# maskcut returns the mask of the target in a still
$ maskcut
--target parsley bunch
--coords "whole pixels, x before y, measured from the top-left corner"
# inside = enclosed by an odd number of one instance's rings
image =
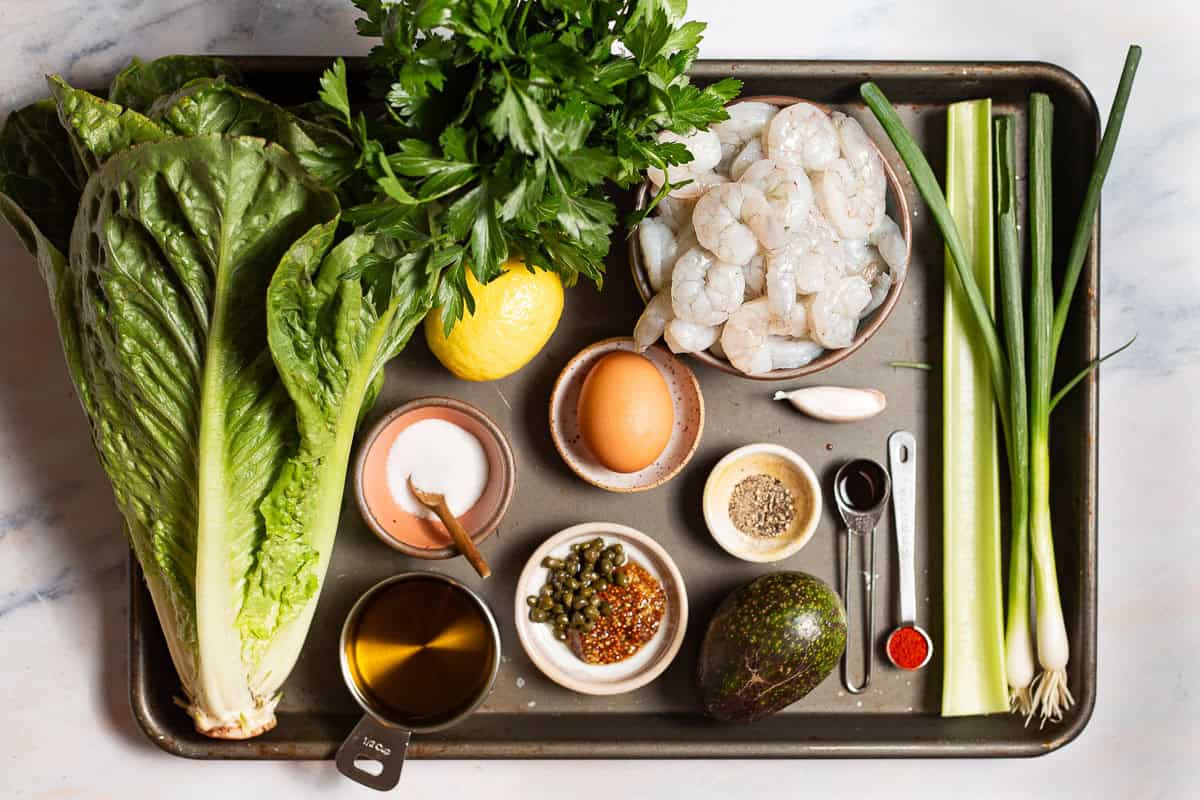
[[[374,113],[352,111],[344,62],[339,61],[321,77],[321,100],[348,128],[358,148],[356,175],[345,190],[361,201],[347,210],[346,220],[396,241],[436,284],[446,332],[474,304],[466,285],[467,268],[484,284],[498,275],[510,252],[531,265],[557,272],[569,287],[582,274],[600,286],[617,211],[605,188],[610,184],[628,188],[641,180],[647,167],[685,163],[692,155],[680,144],[656,142],[659,131],[686,133],[728,117],[722,106],[738,93],[741,83],[730,78],[702,89],[690,84],[686,72],[696,57],[704,23],[680,22],[687,0],[411,0],[394,4],[380,0],[353,0],[366,16],[357,20],[360,35],[381,38],[368,57]]]

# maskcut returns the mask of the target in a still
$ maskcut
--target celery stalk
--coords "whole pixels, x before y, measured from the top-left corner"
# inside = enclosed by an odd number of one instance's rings
[[[948,248],[944,316],[943,403],[944,666],[942,716],[974,715],[1008,711],[1009,698],[1006,674],[1001,569],[1000,483],[997,412],[988,357],[975,346],[979,328]],[[994,313],[994,289],[991,118],[991,100],[976,100],[953,104],[948,109],[946,203],[961,238],[966,264],[956,265],[970,269],[989,314]]]

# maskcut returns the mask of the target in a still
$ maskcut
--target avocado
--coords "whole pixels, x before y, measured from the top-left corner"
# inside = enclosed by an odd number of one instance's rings
[[[753,722],[773,714],[805,696],[830,674],[845,650],[847,625],[844,608],[838,595],[820,579],[802,572],[780,572],[765,575],[733,591],[720,605],[708,627],[701,649],[697,677],[705,711],[717,719],[736,722]]]

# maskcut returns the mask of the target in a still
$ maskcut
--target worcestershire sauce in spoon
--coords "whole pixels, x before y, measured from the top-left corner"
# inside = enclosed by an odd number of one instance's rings
[[[492,630],[480,609],[465,592],[444,581],[425,577],[417,577],[391,584],[371,599],[345,641],[346,661],[354,681],[370,705],[392,720],[404,720],[414,725],[435,725],[454,716],[474,703],[489,688],[495,656]]]
[[[841,502],[853,511],[866,512],[876,509],[885,499],[888,479],[881,465],[867,459],[861,459],[850,463],[842,472],[838,483],[835,489]]]

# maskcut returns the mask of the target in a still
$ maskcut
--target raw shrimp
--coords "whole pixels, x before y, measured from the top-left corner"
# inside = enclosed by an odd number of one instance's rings
[[[690,226],[695,203],[695,199],[680,198],[669,195],[660,200],[655,209],[658,218],[674,232],[678,234],[684,225]]]
[[[807,338],[809,334],[809,324],[806,304],[802,303],[795,303],[787,315],[783,316],[772,314],[767,331],[773,335],[794,338]]]
[[[707,183],[718,176],[711,172],[721,160],[721,143],[717,134],[709,130],[701,130],[685,136],[664,130],[658,137],[659,143],[670,142],[683,144],[693,157],[691,162],[669,166],[665,172],[655,167],[648,168],[647,176],[655,186],[660,186],[668,179],[673,185],[690,179],[693,183],[672,191],[669,196],[680,197],[693,197],[701,195],[703,191],[694,189],[698,184]]]
[[[655,292],[669,284],[671,270],[678,256],[677,241],[674,233],[666,224],[650,216],[638,224],[637,233],[642,256],[642,261],[648,279]]]
[[[703,351],[713,345],[717,340],[720,334],[720,326],[706,326],[678,319],[674,319],[667,324],[664,334],[664,339],[673,353],[691,353]]]
[[[745,289],[744,277],[740,266],[719,260],[703,249],[696,247],[687,251],[677,260],[672,276],[671,295],[674,317],[701,325],[710,326],[721,324],[742,303]]]
[[[861,313],[871,301],[871,286],[859,276],[848,276],[841,279],[827,289],[811,296],[808,300],[808,313],[812,337],[819,344],[829,349],[846,348],[853,342]]]
[[[731,315],[725,325],[720,338],[721,346],[730,363],[741,372],[752,375],[768,372],[772,369],[772,356],[770,351],[768,330],[771,316],[765,297],[744,304]]]
[[[876,249],[865,240],[855,239],[848,239],[841,242],[842,250],[846,258],[844,270],[847,275],[853,274],[858,275],[872,285],[880,274],[887,272],[887,266]]]
[[[809,294],[821,291],[845,273],[846,255],[842,249],[834,231],[819,215],[813,214],[789,239],[784,247],[767,255],[767,266],[769,275],[773,266],[777,273],[786,273],[790,270],[796,293]],[[786,308],[784,304],[778,312],[781,316]]]
[[[864,319],[877,309],[882,306],[893,285],[893,280],[891,274],[887,272],[883,272],[877,276],[871,287],[871,297],[870,301],[860,314],[860,319]]]
[[[855,119],[834,111],[831,118],[838,138],[840,156],[813,179],[817,203],[842,236],[849,238],[864,238],[879,225],[885,211],[887,184],[882,160],[873,142]]]
[[[750,166],[738,180],[741,184],[754,186],[762,191],[768,203],[782,220],[785,231],[797,228],[807,220],[813,204],[813,193],[810,181],[803,169],[783,165],[770,159],[764,159]]]
[[[666,326],[674,317],[672,306],[671,295],[670,291],[659,291],[647,305],[637,321],[633,333],[634,344],[637,351],[642,352],[652,345],[663,336]]]
[[[754,256],[742,269],[745,282],[744,300],[751,300],[763,295],[766,289],[765,280],[765,258],[761,253]]]
[[[864,181],[876,183],[886,188],[886,178],[882,160],[876,147],[866,132],[856,120],[839,112],[833,112],[831,116],[838,135],[841,156],[862,176]]]
[[[775,336],[769,336],[768,345],[773,370],[784,369],[792,369],[807,365],[824,351],[823,347],[809,339],[798,339]]]
[[[754,138],[745,144],[733,160],[729,166],[729,177],[735,181],[740,180],[749,167],[765,158],[762,146],[761,138]]]
[[[870,232],[869,240],[878,250],[879,254],[891,270],[896,280],[902,279],[906,272],[908,257],[908,245],[896,222],[888,216],[884,215],[875,229]]]
[[[777,106],[755,101],[743,101],[727,107],[729,118],[714,125],[712,129],[719,137],[722,149],[722,161],[717,168],[717,172],[725,172],[746,143],[761,136],[763,131],[779,110]]]
[[[885,212],[886,182],[882,173],[859,172],[845,158],[837,158],[829,167],[815,175],[812,181],[816,202],[828,220],[843,238],[866,238],[870,231],[876,227]]]
[[[785,108],[775,115],[764,132],[763,148],[769,157],[786,165],[811,170],[824,170],[839,156],[839,135],[829,115],[812,104],[801,102]]]
[[[782,319],[787,317],[795,306],[797,293],[795,270],[796,260],[784,256],[788,250],[771,252],[766,259],[765,283],[769,309],[774,316]]]
[[[724,261],[739,265],[747,263],[758,251],[760,239],[766,239],[764,245],[782,240],[783,234],[781,222],[775,216],[761,191],[754,187],[734,182],[713,188],[697,202],[693,217],[693,222],[698,242]]]

